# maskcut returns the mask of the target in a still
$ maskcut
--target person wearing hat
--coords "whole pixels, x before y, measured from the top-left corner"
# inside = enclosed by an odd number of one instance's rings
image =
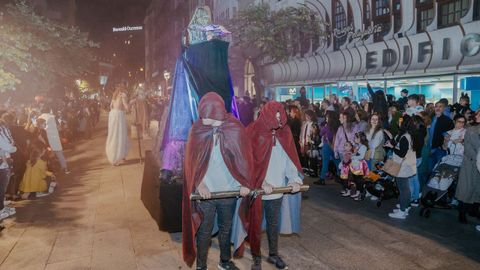
[[[404,111],[405,109],[405,107],[408,102],[408,95],[409,91],[406,89],[402,89],[401,92],[401,97],[397,100],[398,108],[400,111]]]

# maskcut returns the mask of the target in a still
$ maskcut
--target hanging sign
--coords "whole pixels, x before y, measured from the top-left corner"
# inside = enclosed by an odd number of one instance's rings
[[[333,33],[334,37],[338,38],[342,38],[346,36],[348,40],[364,40],[368,38],[369,36],[374,34],[379,33],[382,31],[382,25],[378,25],[369,26],[366,30],[357,30],[356,32],[353,25],[351,25],[341,29],[334,29]]]

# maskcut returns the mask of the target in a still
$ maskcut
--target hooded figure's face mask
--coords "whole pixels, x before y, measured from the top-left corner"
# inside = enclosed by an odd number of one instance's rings
[[[203,96],[199,104],[198,110],[199,112],[199,116],[202,120],[202,124],[204,125],[219,126],[225,119],[227,115],[227,112],[225,108],[225,104],[222,98],[218,94],[213,92],[210,92]]]
[[[285,126],[287,122],[287,116],[282,104],[274,101],[272,101],[267,103],[264,107],[261,112],[261,118],[262,124],[266,127],[271,130],[276,130],[281,128]]]

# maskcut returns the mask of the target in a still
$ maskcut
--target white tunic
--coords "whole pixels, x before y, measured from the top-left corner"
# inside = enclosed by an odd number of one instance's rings
[[[56,122],[55,117],[53,114],[47,113],[44,113],[38,117],[41,118],[45,120],[46,122],[46,130],[48,141],[49,144],[53,152],[54,151],[61,151],[63,150],[58,130]]]
[[[299,174],[296,166],[291,160],[278,140],[273,147],[265,179],[266,182],[271,185],[275,188],[280,187],[284,187],[290,183],[295,182],[302,184],[302,179]],[[270,195],[266,195],[261,198],[264,200],[270,200],[282,198],[283,194],[272,194]]]
[[[215,144],[216,138],[214,140],[214,145],[211,152],[207,170],[202,182],[206,185],[210,192],[217,192],[224,191],[239,190],[241,185],[232,175],[228,169],[221,153],[221,148],[219,143]]]

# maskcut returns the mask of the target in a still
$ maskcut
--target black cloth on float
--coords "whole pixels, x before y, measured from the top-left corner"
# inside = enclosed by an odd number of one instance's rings
[[[224,41],[216,39],[191,45],[184,51],[184,62],[190,83],[197,93],[200,99],[208,92],[215,92],[221,96],[224,100],[227,112],[232,112],[232,103],[233,89],[228,64],[228,51],[229,43]],[[236,109],[234,113],[236,116]]]

